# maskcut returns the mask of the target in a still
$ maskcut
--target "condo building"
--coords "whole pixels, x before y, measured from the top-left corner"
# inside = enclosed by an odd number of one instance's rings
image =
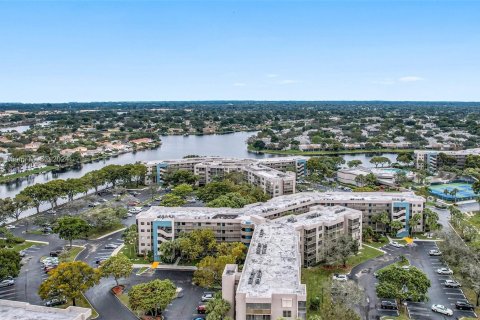
[[[351,234],[353,238],[360,239],[362,227],[370,225],[375,226],[371,221],[371,216],[384,212],[388,212],[390,219],[402,222],[403,228],[398,232],[398,236],[408,235],[409,229],[408,221],[413,214],[422,214],[425,199],[410,192],[387,193],[379,192],[358,193],[352,192],[333,192],[329,193],[307,192],[275,197],[266,202],[252,204],[239,209],[223,208],[187,207],[152,207],[136,216],[139,235],[138,247],[140,252],[153,251],[154,260],[159,261],[158,248],[162,242],[177,238],[180,233],[200,229],[208,228],[213,230],[218,241],[239,241],[248,245],[251,241],[255,226],[269,220],[274,220],[287,216],[296,220],[295,228],[302,228],[307,231],[307,235],[314,232],[307,225],[316,226],[315,234],[318,239],[323,236],[323,232],[333,228],[336,232]],[[313,263],[312,252],[315,252],[315,259],[321,259],[321,244],[312,249],[311,237],[305,237],[309,251],[302,263],[308,265]],[[415,230],[422,230],[423,226],[421,221]],[[307,218],[316,215],[323,216],[315,219]],[[302,227],[298,226],[300,222],[306,225]],[[326,211],[332,212],[327,216]],[[357,231],[357,224],[360,225]]]
[[[232,305],[228,315],[234,319],[249,320],[265,319],[266,320],[283,318],[292,319],[306,319],[306,285],[301,283],[301,256],[299,250],[299,236],[292,225],[277,222],[267,221],[258,226],[254,233],[244,264],[243,271],[240,272],[238,266],[234,264],[226,265],[222,277],[222,297]]]
[[[266,193],[272,197],[288,194],[292,194],[296,192],[296,178],[306,175],[306,164],[307,158],[303,157],[279,157],[263,159],[243,159],[212,157],[195,157],[175,160],[151,161],[143,163],[147,166],[147,183],[153,183],[162,184],[165,173],[169,171],[173,171],[183,169],[191,172],[199,177],[198,185],[204,185],[216,179],[221,179],[227,174],[233,172],[241,172],[247,182],[261,188]]]
[[[473,148],[475,149],[470,149],[451,151],[424,150],[418,150],[414,151],[414,156],[415,164],[417,169],[425,169],[432,173],[437,171],[442,165],[442,159],[438,156],[442,153],[446,155],[454,158],[456,162],[455,165],[458,169],[463,169],[465,165],[467,157],[470,155],[480,155],[480,148]]]

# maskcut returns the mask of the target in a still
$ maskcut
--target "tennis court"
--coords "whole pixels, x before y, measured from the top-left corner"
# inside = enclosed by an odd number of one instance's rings
[[[467,183],[457,182],[458,183],[453,183],[433,185],[429,187],[431,194],[441,199],[451,201],[462,201],[467,200],[476,199],[477,196],[472,189],[472,184]],[[456,194],[452,194],[452,190],[457,190]],[[447,192],[444,191],[447,190]]]

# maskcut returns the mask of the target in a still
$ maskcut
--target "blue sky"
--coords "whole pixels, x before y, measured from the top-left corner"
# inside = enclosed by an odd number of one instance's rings
[[[0,102],[128,101],[139,100],[360,100],[429,100],[480,101],[480,1],[273,1],[73,1],[0,1]]]

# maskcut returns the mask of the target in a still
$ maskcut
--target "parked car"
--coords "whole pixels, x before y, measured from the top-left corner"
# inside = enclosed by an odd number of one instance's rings
[[[435,271],[439,274],[448,275],[452,275],[453,273],[453,271],[451,269],[447,268],[440,268]]]
[[[430,250],[429,253],[430,256],[441,256],[442,254],[439,250],[433,249],[435,250]]]
[[[437,304],[433,304],[431,308],[432,310],[432,311],[440,313],[446,315],[450,316],[453,315],[453,311],[452,310],[448,308],[443,305]]]
[[[97,265],[101,265],[101,263],[102,263],[107,259],[105,258],[96,258],[95,264],[96,263]]]
[[[49,255],[51,256],[49,257],[58,257],[61,253],[63,250],[53,250],[55,251],[51,251]]]
[[[106,244],[104,248],[107,249],[116,249],[118,246],[114,244]]]
[[[184,296],[183,289],[181,287],[177,287],[176,290],[176,298],[182,298]]]
[[[20,257],[22,258],[26,256],[26,251],[25,250],[21,250],[19,253]]]
[[[348,279],[348,275],[344,274],[334,274],[332,278],[333,280],[340,281],[347,281]]]
[[[11,277],[8,277],[4,279],[5,280],[0,281],[0,287],[6,287],[11,286],[15,284],[15,280]]]
[[[391,245],[397,248],[403,247],[404,246],[395,241],[391,241],[393,242],[390,242],[390,246]]]
[[[462,285],[458,282],[454,280],[446,280],[444,283],[445,287],[454,288],[462,287],[460,286]]]
[[[397,303],[392,301],[382,301],[381,304],[381,308],[384,309],[388,309],[397,310],[398,308]]]
[[[58,298],[53,298],[45,302],[45,306],[50,307],[62,305],[66,303],[68,301],[65,298],[61,297],[56,297]]]
[[[5,228],[8,229],[14,229],[17,228],[13,225],[6,225]]]
[[[457,301],[455,304],[456,309],[465,310],[474,310],[475,308],[476,307],[468,302],[464,301]]]
[[[204,305],[199,305],[197,308],[197,313],[200,314],[205,314],[206,312],[206,306]]]
[[[50,227],[46,227],[43,229],[43,233],[52,233],[53,231],[54,230]]]
[[[213,300],[214,298],[214,293],[212,293],[208,292],[210,293],[205,293],[203,294],[201,299],[203,303],[204,302],[209,301],[209,300]]]
[[[44,268],[45,273],[48,273],[53,270],[57,268],[57,266],[55,265],[53,266],[48,266]]]
[[[91,203],[87,206],[91,207],[95,207],[100,205],[102,203],[98,202],[95,202]]]

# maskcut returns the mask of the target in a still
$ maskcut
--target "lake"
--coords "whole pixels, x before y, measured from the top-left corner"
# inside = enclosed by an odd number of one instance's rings
[[[91,171],[99,169],[110,164],[117,164],[122,165],[142,161],[146,161],[162,159],[180,159],[187,155],[193,155],[216,156],[242,158],[257,158],[270,157],[275,155],[258,154],[247,152],[246,140],[256,132],[239,132],[230,134],[218,135],[184,136],[162,136],[162,145],[155,149],[140,151],[133,153],[122,154],[117,157],[102,161],[84,164],[81,168],[68,170],[63,172],[51,172],[35,175],[6,184],[0,185],[0,198],[13,197],[26,187],[36,183],[42,183],[59,178],[64,179],[80,177]],[[342,155],[346,161],[354,159],[361,160],[367,167],[371,166],[369,159],[374,155],[358,154],[352,155]],[[382,154],[394,162],[397,154]]]

